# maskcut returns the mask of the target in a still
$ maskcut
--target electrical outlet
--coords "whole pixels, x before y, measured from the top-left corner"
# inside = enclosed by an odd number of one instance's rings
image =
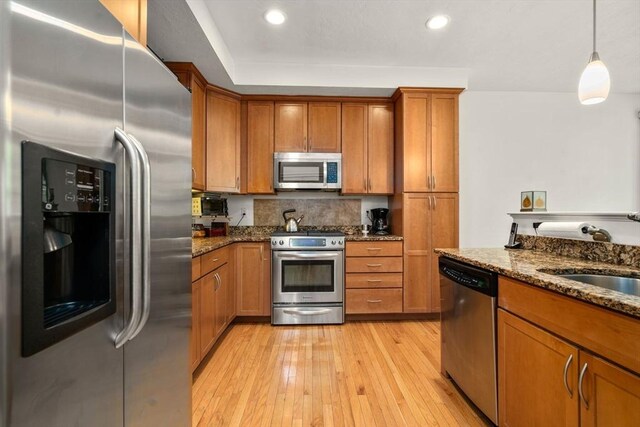
[[[241,208],[241,213],[242,215],[246,215],[247,213],[247,212],[246,208]]]

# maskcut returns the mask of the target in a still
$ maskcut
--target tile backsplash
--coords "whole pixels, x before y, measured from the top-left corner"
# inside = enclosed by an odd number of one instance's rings
[[[256,199],[254,202],[254,224],[258,225],[275,226],[284,224],[282,212],[288,209],[296,209],[295,214],[290,214],[297,218],[304,215],[301,225],[323,226],[338,225],[359,225],[361,221],[361,199]]]

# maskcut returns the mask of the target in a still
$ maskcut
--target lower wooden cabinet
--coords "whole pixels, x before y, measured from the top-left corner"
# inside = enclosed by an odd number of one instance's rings
[[[499,423],[503,426],[584,426],[588,427],[603,426],[630,427],[639,425],[640,417],[640,376],[615,365],[506,311],[498,309],[498,347]]]
[[[236,243],[235,253],[236,259],[236,281],[237,303],[236,307],[238,316],[269,316],[271,311],[270,309],[271,301],[271,252],[269,243],[256,242],[258,243]]]
[[[232,248],[225,247],[196,258],[192,259],[192,310],[191,349],[191,362],[192,370],[196,369],[200,362],[204,358],[214,345],[216,341],[235,317],[236,309],[235,305],[234,258]]]
[[[578,349],[562,340],[502,310],[498,310],[498,372],[499,424],[505,426],[547,426],[570,427],[579,425],[579,399],[577,386],[578,380]],[[564,372],[565,365],[569,365],[565,377]]]
[[[346,289],[345,312],[351,314],[401,313],[403,308],[403,276],[402,241],[366,241],[364,242],[347,242],[345,250],[345,285]]]

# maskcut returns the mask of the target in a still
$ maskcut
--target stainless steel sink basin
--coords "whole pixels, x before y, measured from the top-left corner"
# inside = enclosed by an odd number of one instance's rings
[[[593,274],[557,274],[558,276],[604,288],[616,291],[630,295],[640,296],[640,278],[636,278]]]

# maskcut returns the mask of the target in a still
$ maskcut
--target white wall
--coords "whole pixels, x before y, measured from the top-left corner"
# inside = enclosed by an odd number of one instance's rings
[[[612,94],[604,103],[592,106],[581,106],[575,93],[478,92],[464,91],[460,98],[460,247],[497,247],[506,243],[511,219],[505,213],[519,210],[520,192],[530,190],[546,190],[548,211],[583,211],[600,212],[640,210],[640,95]],[[640,236],[640,225],[636,223],[633,235]],[[594,224],[605,229],[607,224]],[[640,244],[639,236],[635,244]]]

